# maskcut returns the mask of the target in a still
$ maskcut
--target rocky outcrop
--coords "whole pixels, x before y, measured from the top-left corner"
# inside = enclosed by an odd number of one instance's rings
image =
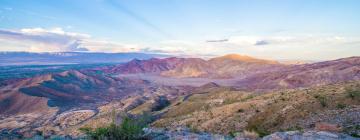
[[[209,133],[199,132],[193,132],[189,129],[185,128],[179,128],[175,130],[169,131],[168,131],[161,129],[145,128],[144,130],[145,134],[144,136],[149,139],[155,140],[184,139],[208,140],[217,140],[221,139],[232,140],[357,140],[360,138],[353,137],[345,134],[339,133],[335,133],[324,131],[306,131],[302,132],[298,131],[276,132],[262,138],[257,137],[248,137],[240,133],[236,136],[222,135]]]
[[[266,136],[261,140],[358,140],[359,138],[352,137],[348,135],[339,133],[334,133],[323,131],[308,131],[304,132],[296,131],[289,131],[287,132],[277,132],[267,136]]]

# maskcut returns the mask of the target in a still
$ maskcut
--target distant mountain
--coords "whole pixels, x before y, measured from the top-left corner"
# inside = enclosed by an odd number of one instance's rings
[[[215,61],[222,61],[220,62],[229,61],[239,61],[245,63],[253,63],[270,64],[279,64],[279,62],[272,60],[268,60],[255,58],[250,56],[245,55],[233,54],[230,54],[222,56],[214,58],[213,57],[210,61],[214,62]]]
[[[214,82],[218,79],[226,80],[227,79],[232,80],[231,86],[235,86],[247,90],[267,90],[287,88],[293,88],[314,86],[340,82],[355,80],[360,80],[360,57],[352,57],[335,60],[313,63],[292,65],[280,63],[276,61],[253,58],[253,57],[232,54],[205,60],[198,58],[170,58],[160,59],[138,60],[134,60],[127,63],[111,67],[106,67],[103,71],[115,74],[133,74],[137,73],[146,74],[151,73],[162,77],[179,78],[203,78],[209,82]]]
[[[323,85],[333,83],[348,81],[356,80],[360,80],[360,57],[350,57],[336,60],[320,62],[316,63],[309,64],[295,65],[291,65],[282,68],[275,71],[265,71],[261,73],[254,75],[250,75],[243,79],[236,84],[247,89],[264,89],[287,88],[292,88],[314,86]]]
[[[152,126],[171,128],[179,126],[187,126],[203,131],[222,133],[235,132],[245,130],[259,130],[264,128],[270,132],[289,129],[294,127],[311,128],[316,121],[311,118],[318,118],[324,120],[335,120],[339,112],[331,113],[334,109],[344,110],[342,118],[347,118],[347,114],[357,113],[359,109],[353,110],[351,106],[359,106],[358,93],[360,78],[360,57],[352,57],[335,60],[306,64],[292,65],[284,64],[271,60],[266,60],[245,56],[232,54],[207,60],[196,58],[153,58],[145,60],[135,59],[128,62],[114,65],[101,65],[97,67],[69,69],[59,72],[46,73],[22,78],[9,78],[0,85],[0,134],[8,134],[8,130],[15,134],[29,132],[36,134],[37,130],[54,130],[42,133],[47,135],[60,134],[79,135],[78,129],[86,124],[92,126],[111,122],[111,118],[105,119],[114,111],[124,112],[132,114],[139,114],[143,112],[149,112],[156,119]],[[57,54],[47,54],[47,55],[68,57],[81,54],[73,53]],[[318,114],[324,109],[331,112],[325,112],[329,118],[325,118]],[[349,122],[343,119],[338,124],[342,126],[347,126]],[[355,90],[346,91],[351,87],[356,87]],[[358,118],[354,117],[354,122],[359,122]],[[20,69],[26,71],[28,67]]]
[[[111,73],[125,74],[144,73],[158,73],[163,71],[167,71],[175,68],[186,60],[185,58],[178,58],[172,57],[170,58],[166,58],[162,59],[154,58],[148,60],[144,60],[134,59],[127,63],[121,64],[115,66],[111,66],[103,69],[104,72]]]
[[[127,63],[118,65],[113,67],[109,67],[103,70],[112,73],[124,74],[135,73],[157,73],[163,76],[171,77],[184,78],[190,77],[215,78],[226,78],[241,77],[245,75],[253,74],[264,70],[268,71],[277,69],[286,66],[275,61],[259,59],[247,56],[232,54],[207,60],[199,58],[174,58],[176,57],[161,59],[137,60],[133,60]]]
[[[44,53],[20,52],[0,52],[0,65],[33,65],[56,64],[83,64],[106,63],[120,63],[127,62],[133,59],[149,59],[155,57],[164,57],[164,55],[151,54],[137,53],[103,53],[81,52],[58,52],[52,53],[48,52]]]

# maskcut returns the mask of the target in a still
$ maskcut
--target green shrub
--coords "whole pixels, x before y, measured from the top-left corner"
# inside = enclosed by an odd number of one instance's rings
[[[303,131],[303,128],[297,125],[290,127],[285,130],[286,131]]]
[[[314,98],[315,98],[319,101],[322,106],[322,107],[326,107],[327,105],[327,101],[325,96],[321,95],[315,95]]]
[[[86,134],[88,138],[96,140],[110,139],[129,140],[133,140],[142,139],[143,132],[142,129],[145,128],[150,121],[151,120],[148,115],[144,113],[142,116],[135,118],[131,118],[127,116],[124,116],[121,123],[118,125],[114,123],[114,121],[109,125],[104,127],[94,128],[96,129],[86,128],[80,128],[79,130]]]
[[[342,109],[346,108],[346,104],[339,103],[335,106],[337,107],[335,108]]]
[[[346,88],[346,91],[345,91],[348,97],[352,99],[355,99],[360,100],[360,88],[358,87],[354,88]]]

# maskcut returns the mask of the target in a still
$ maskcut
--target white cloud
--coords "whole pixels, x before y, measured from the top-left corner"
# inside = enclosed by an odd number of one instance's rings
[[[207,56],[222,55],[230,53],[236,53],[249,55],[262,58],[277,59],[333,59],[352,56],[360,56],[360,37],[325,36],[315,36],[305,35],[303,36],[233,36],[228,38],[227,41],[221,42],[211,42],[205,41],[201,42],[191,41],[193,42],[175,40],[167,41],[163,41],[160,45],[153,49],[164,52],[179,54],[184,54],[192,56]]]
[[[81,41],[90,38],[90,36],[85,34],[81,34],[63,31],[61,28],[55,28],[47,30],[42,28],[34,28],[30,29],[21,29],[20,31],[0,30],[0,44],[13,44],[10,49],[11,50],[16,49],[17,46],[27,46],[28,50],[23,51],[32,51],[36,52],[41,51],[41,52],[68,51],[87,51],[87,49],[82,46]]]
[[[123,43],[104,40],[94,38],[89,35],[85,34],[71,32],[67,32],[60,28],[45,29],[41,28],[32,28],[30,29],[23,29],[16,31],[0,30],[0,51],[22,51],[45,52],[78,51],[107,52],[139,52],[158,53],[183,56],[205,57],[208,56],[221,55],[231,53],[237,53],[249,55],[262,58],[281,59],[333,59],[343,57],[356,56],[360,56],[360,37],[332,36],[317,36],[313,35],[293,36],[233,36],[220,41],[210,42],[205,40],[199,41],[173,40],[167,40],[149,44]]]

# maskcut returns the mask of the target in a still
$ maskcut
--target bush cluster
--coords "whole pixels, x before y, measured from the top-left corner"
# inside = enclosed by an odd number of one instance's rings
[[[87,127],[80,128],[79,130],[86,134],[87,138],[95,140],[124,140],[135,140],[144,139],[143,136],[143,128],[147,127],[147,125],[151,120],[151,119],[148,115],[144,114],[138,117],[131,118],[127,116],[124,116],[120,124],[116,124],[114,120],[110,125],[103,127],[99,127],[94,129]]]

